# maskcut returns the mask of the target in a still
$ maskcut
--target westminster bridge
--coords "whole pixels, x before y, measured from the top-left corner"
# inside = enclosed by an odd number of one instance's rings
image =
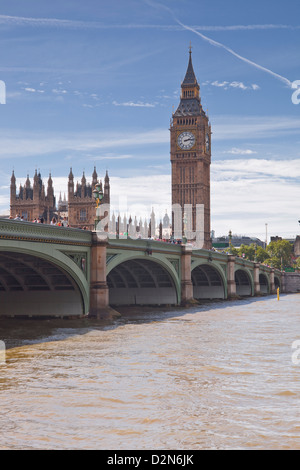
[[[0,219],[0,316],[47,316],[54,317],[87,316],[105,316],[111,311],[111,307],[116,308],[121,305],[185,305],[195,300],[216,299],[224,299],[274,294],[278,287],[284,292],[284,274],[270,267],[229,255],[207,250],[192,250],[189,246],[144,239],[116,239],[100,240],[96,232],[4,219]]]

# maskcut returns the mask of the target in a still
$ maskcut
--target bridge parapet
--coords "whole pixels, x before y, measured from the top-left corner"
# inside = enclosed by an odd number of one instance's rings
[[[167,254],[173,254],[180,255],[182,249],[182,245],[168,243],[150,239],[138,239],[134,240],[129,238],[125,239],[120,238],[116,239],[109,238],[108,243],[108,248],[110,249],[117,248],[115,249],[130,250],[143,252],[150,254],[154,252],[158,253]]]
[[[77,245],[91,246],[92,242],[92,234],[88,231],[66,227],[53,226],[46,224],[27,222],[5,219],[0,219],[0,239],[19,240],[48,243],[53,243]]]

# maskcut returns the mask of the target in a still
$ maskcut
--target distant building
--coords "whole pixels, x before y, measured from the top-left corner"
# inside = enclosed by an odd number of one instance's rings
[[[18,193],[17,192],[15,175],[13,170],[11,179],[10,194],[10,214],[13,219],[18,215],[26,221],[32,221],[36,218],[43,217],[46,223],[50,223],[52,217],[56,215],[56,203],[54,195],[53,184],[51,174],[49,176],[47,188],[47,193],[42,181],[41,174],[36,171],[33,180],[33,184],[32,186],[28,175],[24,186],[20,185]]]
[[[71,168],[68,183],[68,222],[71,227],[80,228],[85,227],[90,230],[94,229],[96,213],[96,203],[93,195],[93,191],[98,180],[98,176],[95,167],[92,176],[92,183],[87,183],[84,172],[81,181],[80,185],[77,181],[76,190],[74,184],[74,176]],[[103,190],[104,197],[103,198],[102,203],[110,204],[110,185],[108,173],[106,171]]]
[[[243,236],[233,236],[231,240],[231,243],[233,247],[238,248],[242,245],[246,245],[257,244],[257,246],[265,247],[265,243],[259,239],[258,238]],[[229,248],[229,236],[222,236],[224,237],[213,238],[212,243],[213,247],[217,249],[220,249],[225,248],[223,249]]]
[[[16,178],[14,172],[12,173],[10,189],[10,215],[13,219],[17,216],[21,217],[26,221],[32,221],[42,217],[46,223],[50,223],[53,217],[57,219],[67,218],[70,227],[79,228],[85,227],[91,231],[94,227],[96,212],[96,203],[93,195],[93,191],[98,180],[98,175],[94,167],[91,184],[87,183],[84,172],[81,181],[80,185],[77,181],[76,188],[74,186],[74,177],[71,168],[68,181],[68,201],[65,195],[63,200],[61,194],[56,208],[56,200],[54,194],[53,182],[50,173],[46,192],[40,173],[35,172],[32,186],[28,175],[24,186],[20,185],[18,192],[16,186]],[[110,184],[108,174],[106,171],[103,190],[104,196],[102,202],[110,204]]]
[[[69,212],[68,211],[68,203],[66,199],[66,195],[64,193],[64,198],[63,200],[60,192],[60,197],[58,203],[58,212],[63,213]]]
[[[300,256],[300,236],[297,236],[294,242],[294,254],[297,258],[298,257]]]

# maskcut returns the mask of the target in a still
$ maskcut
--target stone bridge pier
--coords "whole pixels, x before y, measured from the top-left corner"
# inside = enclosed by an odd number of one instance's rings
[[[193,292],[193,285],[191,277],[191,263],[192,251],[185,246],[182,247],[181,262],[181,302],[183,303],[191,301],[194,297]]]
[[[91,261],[90,282],[90,311],[88,315],[99,318],[104,317],[108,314],[109,304],[109,289],[107,283],[106,267],[107,253],[107,248],[108,242],[104,240],[100,240],[97,236],[97,233],[93,233],[92,236]]]

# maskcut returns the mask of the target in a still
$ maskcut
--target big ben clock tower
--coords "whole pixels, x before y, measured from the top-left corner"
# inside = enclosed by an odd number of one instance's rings
[[[181,208],[182,226],[186,225],[188,219],[189,230],[195,234],[201,230],[204,250],[211,248],[210,224],[210,175],[211,153],[211,129],[209,121],[201,105],[200,88],[195,75],[192,63],[192,54],[190,46],[189,55],[189,62],[185,77],[181,85],[181,98],[178,108],[172,116],[170,132],[171,144],[172,184],[172,205],[178,204]],[[204,216],[198,217],[201,212],[200,205],[204,212]],[[173,219],[173,231],[174,229],[174,217]]]

